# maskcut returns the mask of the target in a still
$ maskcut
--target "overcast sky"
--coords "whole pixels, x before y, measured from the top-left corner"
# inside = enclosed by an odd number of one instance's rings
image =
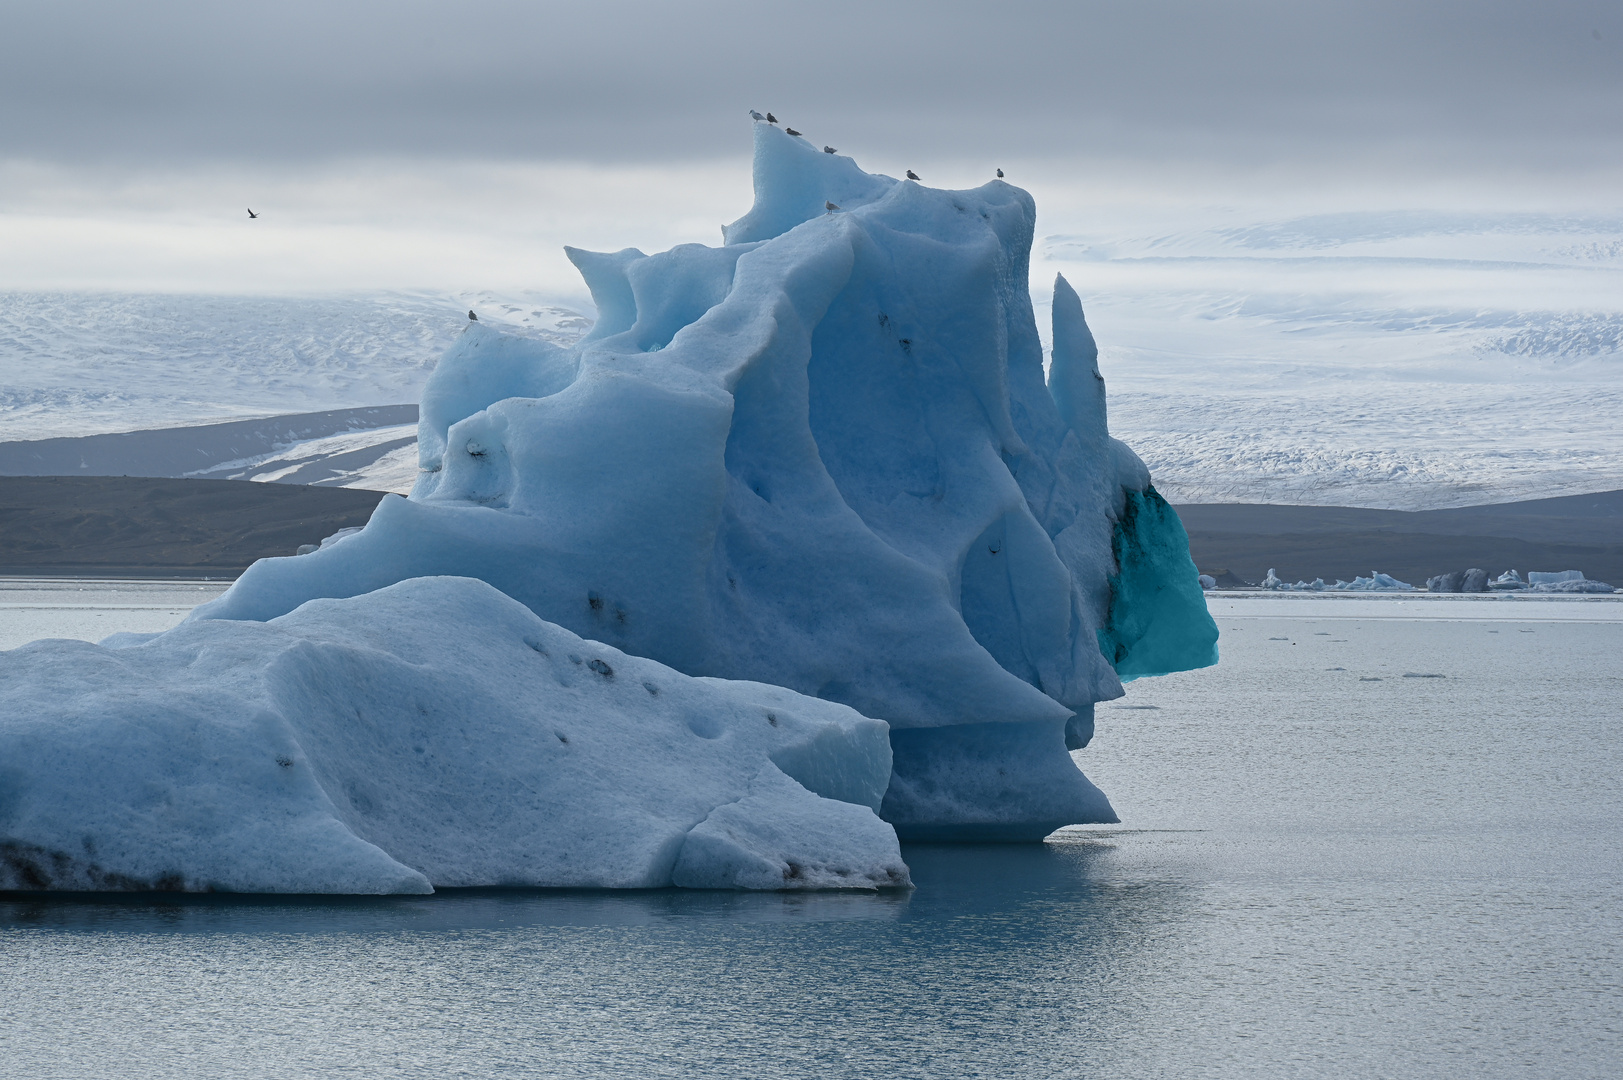
[[[122,228],[209,219],[214,201],[296,207],[305,222],[385,231],[409,217],[439,230],[485,232],[506,220],[538,242],[572,234],[591,244],[616,213],[654,230],[648,248],[674,237],[714,241],[715,226],[746,209],[747,108],[769,110],[876,171],[926,170],[926,181],[973,183],[994,164],[1016,164],[1049,189],[1051,210],[1088,201],[1087,190],[1060,191],[1067,174],[1129,190],[1153,177],[1152,189],[1297,201],[1331,183],[1378,188],[1422,202],[1604,202],[1623,175],[1623,4],[1608,2],[1203,3],[1181,0],[1122,3],[846,3],[470,2],[291,0],[257,6],[183,0],[3,2],[0,20],[0,243],[11,242],[0,285],[73,279],[61,260],[96,262],[95,250],[155,241],[106,239]],[[129,276],[111,263],[85,282]]]

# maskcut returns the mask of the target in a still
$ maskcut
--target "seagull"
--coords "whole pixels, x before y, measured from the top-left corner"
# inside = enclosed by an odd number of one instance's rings
[[[825,206],[828,213],[832,213],[841,209],[842,208],[830,201],[825,201]]]
[[[823,152],[827,154],[834,154],[837,152],[835,148],[825,145],[823,148]]]
[[[919,181],[920,177],[912,170],[908,169],[905,174],[907,179],[915,181]]]
[[[471,321],[478,321],[478,317],[474,311],[470,309],[468,312],[468,319]]]
[[[749,114],[753,120],[762,121],[766,119],[761,113],[755,110],[749,110]]]
[[[996,174],[997,178],[1004,178],[1004,173],[1002,168],[996,169]]]
[[[786,133],[792,136],[799,136],[802,134],[791,127],[786,127]]]
[[[250,207],[249,209],[248,207],[247,212],[250,219],[257,219],[258,215],[253,212]]]
[[[774,115],[769,111],[766,115],[765,119],[772,124],[776,124],[777,121]]]

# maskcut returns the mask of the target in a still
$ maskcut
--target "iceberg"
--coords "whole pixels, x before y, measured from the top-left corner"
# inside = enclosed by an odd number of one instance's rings
[[[1611,585],[1586,579],[1580,570],[1552,572],[1529,572],[1525,581],[1513,568],[1490,582],[1486,571],[1477,568],[1453,572],[1428,579],[1427,587],[1430,592],[1475,593],[1490,591],[1526,591],[1538,593],[1575,594],[1607,594],[1614,591]]]
[[[845,707],[772,686],[689,677],[553,626],[482,581],[419,578],[352,599],[315,601],[270,622],[195,621],[160,635],[130,635],[104,646],[43,640],[0,656],[0,889],[141,889],[365,894],[431,892],[436,887],[507,885],[605,887],[880,888],[910,883],[893,830],[876,815],[892,766],[886,726]]]
[[[1609,594],[1617,590],[1608,583],[1585,579],[1531,585],[1530,591],[1537,593],[1578,594]]]
[[[1480,568],[1470,568],[1428,578],[1426,585],[1427,591],[1435,593],[1482,593],[1488,591],[1488,576],[1486,571]]]
[[[1181,524],[1140,459],[1108,432],[1105,387],[1080,299],[1062,277],[1054,285],[1052,355],[1046,367],[1027,285],[1036,208],[1029,194],[1001,181],[957,192],[871,174],[767,123],[755,124],[754,205],[713,247],[689,243],[659,254],[567,250],[599,309],[592,332],[568,347],[471,322],[428,379],[419,411],[419,477],[409,497],[385,496],[366,526],[297,556],[263,560],[171,634],[96,652],[55,642],[33,646],[26,663],[103,675],[54,683],[59,723],[93,713],[128,665],[145,664],[145,711],[104,714],[108,745],[150,723],[181,760],[206,717],[160,721],[164,693],[190,701],[194,668],[245,686],[228,715],[264,701],[219,760],[264,763],[254,739],[284,738],[293,776],[322,778],[282,811],[358,859],[349,888],[519,882],[740,887],[876,886],[906,880],[893,844],[900,839],[1033,841],[1066,824],[1116,821],[1114,809],[1070,757],[1092,738],[1094,704],[1121,696],[1123,680],[1215,664],[1217,636]],[[417,702],[450,708],[427,688],[359,698],[339,672],[382,686],[361,655],[403,666],[398,679],[455,682],[470,699],[441,741],[415,736]],[[186,882],[292,889],[296,878],[253,869],[228,837],[186,869]],[[34,810],[20,833],[15,809],[0,809],[0,833],[82,865],[74,829]],[[408,766],[452,748],[466,760],[406,817],[395,803],[429,779],[366,755],[398,754]],[[561,673],[608,695],[571,730],[545,682]],[[117,754],[86,764],[54,742],[0,791],[26,790],[53,761],[91,777]],[[565,745],[616,747],[585,772],[523,772]],[[180,781],[129,782],[115,797],[162,802]],[[478,808],[459,818],[451,791],[489,771]],[[671,696],[638,697],[641,682],[696,695],[686,713],[662,712]],[[570,657],[614,669],[616,682],[595,685]],[[339,856],[299,887],[343,883]],[[146,882],[165,865],[155,856],[123,875]],[[176,830],[206,830],[203,813],[172,819]],[[804,718],[779,734],[763,714]],[[266,864],[293,857],[265,840]],[[198,667],[187,656],[232,658]],[[289,718],[303,708],[329,721]]]
[[[1494,591],[1525,591],[1528,585],[1514,568],[1506,571],[1498,577],[1487,583],[1487,588]]]
[[[471,324],[428,380],[420,410],[420,478],[410,498],[386,497],[363,532],[296,559],[265,559],[192,619],[272,619],[315,597],[351,596],[419,575],[476,576],[572,631],[693,674],[775,683],[889,722],[897,758],[883,814],[906,837],[1035,839],[1066,823],[1115,820],[1107,800],[1071,763],[1066,747],[1086,744],[1094,703],[1121,695],[1121,677],[1214,663],[1216,635],[1181,528],[1133,451],[1109,436],[1096,347],[1076,294],[1061,277],[1055,285],[1052,362],[1046,375],[1026,280],[1036,212],[1029,194],[999,180],[970,191],[934,190],[866,172],[766,123],[755,124],[755,207],[724,231],[724,246],[683,245],[664,253],[568,251],[600,310],[593,332],[569,349]],[[1121,569],[1116,549],[1143,554]]]
[[[1586,579],[1583,573],[1577,569],[1555,572],[1543,572],[1531,571],[1527,576],[1527,583],[1530,591],[1537,593],[1577,594],[1608,594],[1614,591],[1613,587],[1607,583]]]

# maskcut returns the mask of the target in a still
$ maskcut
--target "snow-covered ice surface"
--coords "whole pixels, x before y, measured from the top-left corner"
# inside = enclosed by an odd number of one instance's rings
[[[1159,490],[1174,502],[1278,502],[1418,510],[1623,488],[1623,251],[1623,215],[1360,212],[1262,220],[1235,212],[1208,211],[1181,226],[1136,233],[1122,224],[1093,235],[1049,235],[1038,243],[1037,266],[1060,268],[1080,291],[1103,347],[1100,366],[1111,384],[1112,426],[1151,466]]]
[[[191,619],[271,619],[316,596],[351,596],[419,575],[454,574],[485,579],[550,621],[690,673],[768,682],[843,703],[891,723],[896,760],[883,815],[911,837],[1037,839],[1062,824],[1113,819],[1108,803],[1066,756],[1089,739],[1093,703],[1121,695],[1120,678],[1215,663],[1215,636],[1182,531],[1130,449],[1109,437],[1096,348],[1076,295],[1060,282],[1048,383],[1026,283],[1035,208],[1028,194],[1001,181],[968,191],[939,191],[873,174],[767,124],[756,124],[755,207],[726,230],[726,247],[684,245],[658,255],[572,251],[601,316],[590,334],[572,349],[474,322],[437,366],[423,393],[418,448],[423,472],[410,499],[386,498],[364,531],[299,558],[263,560]],[[1143,553],[1118,576],[1116,550]]]
[[[389,294],[319,298],[6,292],[0,300],[0,442],[130,431],[333,409],[415,402],[436,360],[466,324],[470,308],[505,331],[557,342],[572,342],[590,326],[590,317],[551,298],[481,294]]]
[[[691,678],[548,624],[486,584],[466,579],[424,577],[354,599],[315,602],[272,622],[193,621],[160,635],[115,635],[106,645],[46,639],[0,655],[0,889],[164,889],[326,893],[421,893],[439,886],[503,885],[744,888],[892,887],[909,884],[893,830],[875,815],[892,766],[885,725],[842,706],[766,685]]]

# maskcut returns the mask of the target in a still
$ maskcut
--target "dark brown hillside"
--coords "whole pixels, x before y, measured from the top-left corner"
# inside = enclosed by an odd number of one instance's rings
[[[378,491],[218,480],[118,477],[24,477],[0,477],[0,574],[234,577],[259,557],[293,554],[301,544],[314,543],[340,529],[364,524],[382,496]]]

